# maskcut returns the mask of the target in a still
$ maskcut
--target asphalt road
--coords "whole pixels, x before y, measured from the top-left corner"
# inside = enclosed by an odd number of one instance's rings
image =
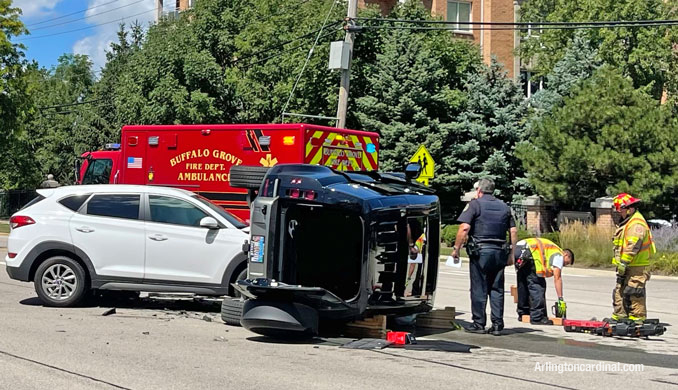
[[[605,339],[591,335],[565,333],[560,327],[542,327],[520,324],[514,317],[515,308],[507,289],[506,314],[507,335],[499,337],[470,334],[459,331],[435,334],[417,334],[421,345],[433,350],[412,350],[391,348],[375,351],[343,349],[338,346],[350,340],[334,338],[302,342],[276,342],[253,334],[241,328],[225,326],[219,319],[217,302],[155,297],[129,302],[100,302],[102,306],[57,309],[42,307],[30,283],[11,281],[0,265],[0,389],[68,388],[73,389],[183,389],[316,388],[320,389],[405,388],[447,388],[502,389],[555,387],[571,389],[612,388],[676,388],[678,384],[678,333],[671,327],[666,335],[648,340]],[[609,316],[613,272],[568,269],[564,278],[569,317],[587,318]],[[467,269],[458,270],[442,266],[436,300],[437,306],[456,306],[462,321],[470,320]],[[659,316],[664,322],[678,323],[678,308],[672,297],[678,290],[678,279],[655,277],[648,283],[650,316]],[[645,364],[643,372],[535,372],[535,364],[596,364],[602,361]],[[115,315],[101,316],[111,305],[117,306]],[[515,276],[507,274],[507,287],[514,282]],[[0,247],[0,259],[4,259],[6,251]],[[552,304],[553,291],[548,292]]]

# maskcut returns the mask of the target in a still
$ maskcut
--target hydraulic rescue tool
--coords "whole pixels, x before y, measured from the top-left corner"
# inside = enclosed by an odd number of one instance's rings
[[[650,319],[646,320],[641,324],[633,322],[596,321],[590,320],[577,320],[563,319],[563,325],[565,332],[574,332],[589,333],[601,336],[643,337],[656,336],[662,335],[666,330],[665,324],[660,323],[658,319]]]

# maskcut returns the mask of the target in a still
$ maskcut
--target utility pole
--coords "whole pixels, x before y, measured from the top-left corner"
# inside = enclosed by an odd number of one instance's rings
[[[163,8],[164,8],[163,0],[157,0],[155,1],[156,5],[156,24],[157,22],[158,24],[162,17]]]
[[[349,0],[347,18],[348,18],[347,29],[344,42],[347,44],[348,48],[349,64],[347,69],[341,69],[341,77],[337,115],[338,119],[336,123],[336,128],[345,128],[346,124],[346,120],[351,71],[351,66],[353,53],[354,35],[350,28],[353,23],[353,19],[357,17],[357,0]]]

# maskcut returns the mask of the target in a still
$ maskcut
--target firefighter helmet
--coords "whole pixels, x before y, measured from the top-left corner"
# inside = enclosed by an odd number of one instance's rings
[[[616,211],[620,211],[623,208],[627,208],[642,201],[641,200],[630,195],[625,193],[621,193],[616,196],[613,200],[613,204]]]

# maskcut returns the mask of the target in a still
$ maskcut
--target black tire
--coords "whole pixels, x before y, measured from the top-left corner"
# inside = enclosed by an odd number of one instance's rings
[[[223,322],[228,325],[237,326],[241,326],[240,323],[244,302],[245,301],[241,298],[224,297],[221,308],[221,315]]]
[[[34,286],[37,294],[46,306],[59,307],[67,307],[77,305],[85,296],[88,290],[86,274],[82,266],[74,260],[65,256],[54,256],[41,263],[35,272],[34,281]],[[51,287],[43,283],[43,278],[45,278],[45,282],[52,280]],[[62,298],[56,298],[58,293]],[[69,284],[73,286],[69,291]],[[57,276],[59,273],[61,277]]]
[[[246,279],[247,277],[247,268],[245,267],[244,269],[239,272],[237,276],[233,281],[233,283],[237,283],[237,281]],[[231,292],[229,295],[234,298],[239,298],[242,296],[239,291],[234,288],[230,285],[229,290]]]
[[[235,165],[230,168],[229,176],[230,186],[238,188],[255,189],[259,189],[263,181],[266,174],[270,168],[257,166],[245,166]]]

